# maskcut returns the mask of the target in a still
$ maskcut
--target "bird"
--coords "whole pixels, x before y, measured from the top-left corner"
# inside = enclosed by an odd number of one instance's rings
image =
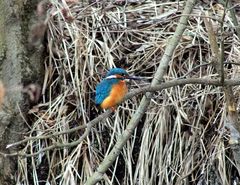
[[[128,74],[126,70],[122,68],[112,68],[106,75],[106,76],[96,87],[95,103],[101,107],[103,109],[110,109],[115,110],[117,105],[121,102],[127,93],[128,92],[128,88],[126,83],[126,79],[139,79],[136,77],[132,77]]]

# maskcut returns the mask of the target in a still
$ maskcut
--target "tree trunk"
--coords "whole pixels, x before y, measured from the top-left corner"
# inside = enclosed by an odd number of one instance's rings
[[[5,86],[6,90],[6,96],[4,102],[4,106],[0,113],[0,152],[7,153],[16,152],[17,148],[6,149],[7,144],[16,142],[22,138],[24,133],[27,129],[26,124],[23,118],[28,109],[28,104],[27,100],[23,95],[20,87],[32,82],[35,83],[40,81],[43,67],[41,60],[41,49],[36,49],[29,51],[27,48],[27,42],[30,24],[36,18],[34,18],[37,0],[1,0],[0,3],[0,78]],[[0,185],[7,185],[16,184],[15,180],[17,165],[17,158],[7,158],[0,155]]]

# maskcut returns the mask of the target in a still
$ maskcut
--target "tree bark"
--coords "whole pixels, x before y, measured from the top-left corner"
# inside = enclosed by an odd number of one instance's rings
[[[0,78],[5,86],[6,90],[6,95],[3,108],[0,112],[0,151],[6,153],[15,152],[19,149],[16,148],[6,149],[6,145],[22,139],[24,132],[28,129],[23,118],[28,109],[28,102],[22,92],[20,87],[29,83],[38,83],[41,78],[43,70],[43,66],[41,60],[42,53],[41,49],[37,48],[31,51],[27,49],[27,41],[29,32],[29,28],[35,18],[35,11],[38,0],[1,0],[0,3]],[[0,156],[0,185],[7,185],[16,184],[15,179],[17,168],[17,158],[7,158],[3,156]]]

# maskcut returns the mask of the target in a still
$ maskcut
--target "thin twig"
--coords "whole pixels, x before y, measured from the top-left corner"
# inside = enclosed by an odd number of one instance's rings
[[[91,185],[95,184],[102,179],[103,175],[112,164],[118,156],[123,147],[130,137],[131,137],[132,133],[138,124],[143,115],[144,115],[151,100],[145,96],[141,101],[139,106],[136,112],[131,119],[122,135],[120,136],[119,137],[114,147],[109,154],[104,159],[92,176],[87,180],[86,185]],[[164,53],[160,62],[160,64],[154,76],[151,86],[155,86],[156,85],[161,84],[163,77],[167,70],[170,61],[175,49],[177,46],[183,33],[186,28],[187,23],[189,16],[181,16],[179,23],[174,34],[166,48]],[[187,0],[186,3],[185,7],[182,13],[185,14],[190,14],[196,2],[196,0]]]
[[[228,0],[227,0],[225,6],[224,11],[222,16],[222,20],[220,25],[221,29],[221,35],[220,50],[220,60],[221,72],[220,74],[221,82],[224,83],[224,75],[225,77],[224,72],[224,50],[225,52],[224,45],[224,22],[226,14],[228,4]]]
[[[142,87],[140,88],[131,90],[126,96],[123,101],[125,101],[141,94],[144,94],[148,92],[153,92],[160,91],[167,88],[183,85],[190,84],[194,84],[211,85],[220,86],[223,84],[216,79],[204,78],[190,78],[188,79],[181,79],[173,80],[166,82],[162,83],[161,85],[151,86]],[[22,140],[21,141],[10,144],[7,145],[7,149],[8,148],[22,144],[31,140],[35,140],[46,139],[58,136],[75,132],[81,129],[88,128],[93,126],[97,123],[108,117],[111,113],[108,111],[100,115],[85,125],[83,125],[67,130],[59,132],[54,133],[49,135],[44,135],[33,137],[29,137]],[[226,80],[224,83],[228,86],[233,86],[240,85],[240,79],[235,79],[237,80]]]
[[[83,135],[76,141],[69,143],[64,144],[60,143],[54,143],[50,146],[38,151],[38,152],[30,154],[25,154],[20,152],[8,154],[2,153],[0,153],[0,155],[3,155],[5,157],[19,156],[24,157],[30,157],[35,156],[47,151],[58,148],[65,148],[69,147],[69,148],[77,145],[81,143],[88,135],[91,130],[92,127],[100,121],[106,118],[111,114],[112,110],[107,110],[107,111],[100,115],[96,118],[91,121],[87,124],[87,127]],[[70,131],[69,129],[67,133],[73,132],[72,128]],[[35,139],[38,139],[38,137],[34,138]],[[25,140],[24,142],[26,142]]]
[[[153,86],[149,86],[137,89],[132,90],[131,92],[127,94],[123,101],[125,101],[134,97],[140,94],[144,94],[148,92],[152,92],[161,91],[165,89],[177,86],[191,84],[213,85],[218,86],[222,86],[222,84],[219,80],[215,79],[203,78],[191,78],[192,79],[171,80],[173,81],[166,82],[160,85]],[[58,148],[63,148],[72,147],[77,145],[81,143],[88,135],[92,127],[97,123],[105,119],[110,115],[112,111],[108,110],[91,121],[87,124],[87,128],[82,136],[76,141],[69,143],[64,144],[56,143],[52,144],[52,145],[32,154],[24,154],[20,152],[11,154],[1,153],[0,154],[6,157],[16,156],[27,157],[31,157],[37,155],[46,151]],[[229,86],[233,86],[240,85],[240,79],[236,79],[234,80],[225,80],[225,85]],[[22,140],[21,142],[12,144],[11,146],[15,146],[19,144],[21,144],[30,140],[43,139],[45,138],[43,137],[38,137],[25,138],[28,140]],[[76,131],[76,127],[75,129],[70,129],[65,131],[64,134],[66,133],[70,133]],[[60,132],[56,135],[60,135],[64,132]]]

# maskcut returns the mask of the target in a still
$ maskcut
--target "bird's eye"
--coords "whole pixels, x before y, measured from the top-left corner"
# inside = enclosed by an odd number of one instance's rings
[[[125,73],[121,73],[121,76],[126,76],[126,74]]]

